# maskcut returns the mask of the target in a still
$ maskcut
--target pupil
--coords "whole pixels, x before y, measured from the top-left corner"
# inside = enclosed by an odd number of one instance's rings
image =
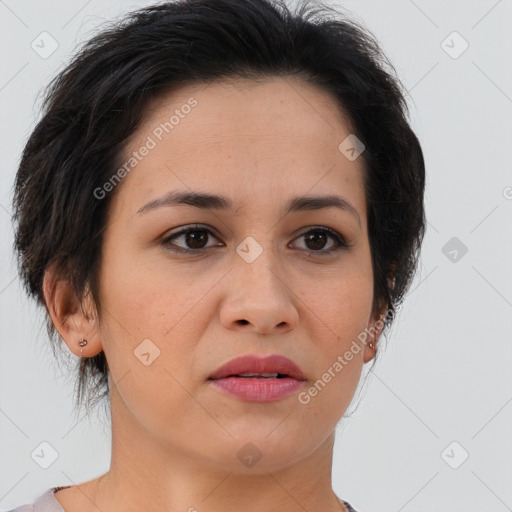
[[[187,244],[193,248],[202,248],[207,240],[207,234],[205,230],[197,230],[190,232],[186,235],[186,240]],[[203,244],[200,244],[202,240]],[[194,245],[198,243],[200,245]]]
[[[315,237],[317,242],[318,242],[318,237],[325,239],[325,233],[318,232],[314,232],[314,234],[310,234],[305,238],[309,241],[313,240],[313,248],[316,249],[322,249],[325,244],[325,240],[324,240],[320,243],[315,245]]]

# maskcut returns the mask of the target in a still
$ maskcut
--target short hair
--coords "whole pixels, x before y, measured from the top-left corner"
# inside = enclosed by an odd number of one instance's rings
[[[293,10],[281,0],[184,0],[153,5],[127,14],[83,44],[64,70],[47,86],[42,107],[42,116],[25,145],[16,178],[14,195],[15,247],[20,275],[27,293],[47,308],[42,288],[45,270],[54,263],[60,277],[69,280],[81,302],[88,288],[100,313],[98,273],[103,233],[111,200],[120,187],[100,201],[93,192],[109,180],[118,168],[128,137],[140,126],[150,99],[185,85],[211,82],[225,78],[263,79],[269,77],[297,77],[329,93],[349,121],[351,132],[364,144],[363,161],[369,238],[374,279],[373,312],[388,308],[384,330],[392,323],[393,313],[403,299],[415,273],[425,228],[423,197],[425,182],[424,160],[419,141],[409,125],[405,91],[395,71],[372,34],[361,25],[328,5],[303,1]],[[108,363],[103,352],[92,357],[79,359],[76,404],[81,406],[88,394],[87,406],[108,394]],[[48,314],[47,329],[55,355],[56,330]]]

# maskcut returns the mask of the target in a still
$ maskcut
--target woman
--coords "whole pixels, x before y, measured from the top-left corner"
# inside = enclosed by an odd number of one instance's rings
[[[112,456],[109,472],[78,485],[50,488],[35,503],[15,510],[84,512],[141,510],[350,511],[355,509],[332,491],[331,472],[334,430],[351,401],[365,363],[375,360],[379,337],[390,324],[413,277],[425,228],[423,201],[425,174],[421,147],[408,122],[400,84],[372,36],[328,7],[302,5],[293,13],[282,3],[259,0],[187,0],[139,10],[91,40],[54,81],[46,99],[44,114],[25,147],[15,187],[16,248],[26,288],[46,309],[52,343],[62,340],[79,359],[78,403],[109,398],[112,422]]]

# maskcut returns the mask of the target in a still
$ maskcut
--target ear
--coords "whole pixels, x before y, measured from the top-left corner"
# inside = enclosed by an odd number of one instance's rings
[[[375,313],[372,312],[367,329],[367,338],[365,343],[364,358],[364,363],[369,362],[376,355],[378,342],[386,324],[390,310],[389,304],[386,304],[381,310]]]
[[[377,315],[373,314],[371,315],[367,331],[368,336],[365,344],[364,359],[364,363],[368,362],[375,356],[377,348],[378,341],[385,326],[385,321],[389,308],[389,304],[388,304],[380,310]],[[390,265],[390,269],[387,280],[389,290],[393,290],[395,285],[397,264],[393,262]],[[372,342],[373,348],[369,347]]]
[[[43,281],[43,292],[48,312],[56,329],[73,354],[83,357],[91,357],[99,353],[103,350],[99,333],[99,324],[89,289],[84,297],[84,308],[69,282],[58,275],[55,264],[46,269]],[[83,338],[87,339],[87,343],[83,348],[77,343]]]
[[[364,353],[363,358],[365,364],[376,356],[378,341],[383,330],[385,326],[385,316],[387,311],[386,307],[376,314],[372,314],[370,318],[369,324],[367,328],[367,337],[365,343]]]

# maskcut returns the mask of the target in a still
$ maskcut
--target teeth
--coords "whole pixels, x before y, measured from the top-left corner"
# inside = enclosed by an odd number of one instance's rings
[[[278,372],[266,373],[251,373],[248,372],[244,373],[238,374],[239,377],[256,377],[271,378],[275,378],[278,376]]]

